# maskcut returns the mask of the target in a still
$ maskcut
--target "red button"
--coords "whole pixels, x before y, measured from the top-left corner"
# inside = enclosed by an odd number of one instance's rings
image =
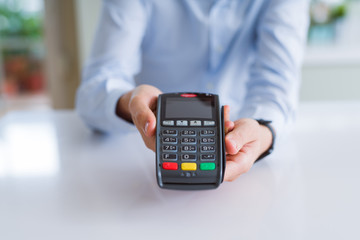
[[[177,170],[178,168],[178,164],[173,162],[164,162],[162,165],[163,169],[168,170]]]
[[[188,98],[195,97],[198,95],[194,94],[181,94],[181,97],[187,97]]]

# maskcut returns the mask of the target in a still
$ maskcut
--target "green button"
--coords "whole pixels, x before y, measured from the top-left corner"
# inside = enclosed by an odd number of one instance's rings
[[[216,166],[215,163],[201,163],[200,166],[200,170],[215,170]]]

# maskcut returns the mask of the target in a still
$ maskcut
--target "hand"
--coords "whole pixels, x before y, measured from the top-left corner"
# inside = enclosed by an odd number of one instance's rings
[[[158,95],[162,93],[160,90],[155,87],[148,85],[140,85],[133,90],[123,95],[119,100],[117,104],[117,108],[116,112],[118,116],[134,123],[141,135],[146,146],[151,150],[155,151],[156,138],[155,139],[156,127],[156,118],[155,114],[157,103]]]
[[[272,142],[272,135],[270,130],[266,126],[260,125],[255,119],[240,119],[234,122],[229,120],[229,113],[230,109],[229,106],[225,106],[224,110],[225,130],[225,143],[227,155],[226,156],[226,167],[224,179],[226,181],[233,181],[242,174],[247,172],[252,166],[256,159],[264,152],[268,150]]]

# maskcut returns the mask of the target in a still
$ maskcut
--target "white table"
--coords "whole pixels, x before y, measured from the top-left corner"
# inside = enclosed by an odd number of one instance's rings
[[[136,132],[123,136],[93,134],[83,124],[73,111],[40,112],[12,112],[0,120],[0,240],[28,239],[209,239],[360,239],[360,173],[360,102],[348,103],[311,103],[301,105],[298,122],[292,135],[275,154],[256,164],[248,173],[231,183],[223,183],[217,190],[197,191],[177,191],[160,189],[156,184],[154,154],[145,148]]]

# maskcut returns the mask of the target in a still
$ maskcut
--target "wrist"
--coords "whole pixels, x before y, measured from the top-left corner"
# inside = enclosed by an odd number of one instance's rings
[[[269,128],[265,126],[260,124],[259,126],[260,128],[260,139],[261,137],[260,146],[260,154],[262,154],[267,151],[268,151],[272,144],[273,139],[272,138],[272,134]]]
[[[129,102],[133,91],[129,91],[120,97],[118,100],[116,108],[116,115],[121,118],[130,122],[132,122],[132,120],[129,108]]]
[[[276,136],[275,130],[274,129],[271,125],[271,121],[267,121],[262,119],[257,119],[259,120],[255,120],[259,123],[260,127],[260,139],[261,137],[260,144],[260,155],[256,161],[257,161],[263,158],[272,153],[275,140]]]

